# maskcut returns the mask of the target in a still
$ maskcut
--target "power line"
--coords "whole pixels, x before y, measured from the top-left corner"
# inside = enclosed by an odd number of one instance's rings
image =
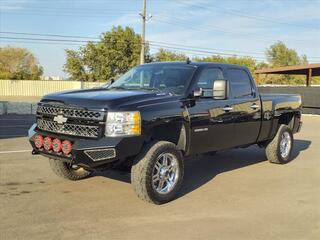
[[[54,34],[38,33],[34,33],[18,32],[4,31],[0,31],[1,34],[5,34],[20,35],[38,36],[54,37],[69,38],[75,38],[90,39],[97,40],[100,38],[94,37],[82,36],[72,35],[68,35]]]
[[[59,43],[65,43],[76,44],[81,45],[89,43],[89,42],[94,43],[99,43],[99,41],[93,41],[81,40],[63,39],[44,38],[39,38],[21,37],[8,37],[0,36],[0,39],[15,40],[32,41],[44,42]],[[125,41],[125,40],[123,41],[119,41],[109,42],[112,43],[119,43],[119,42],[123,43],[132,44],[136,44],[129,41]],[[140,46],[140,43],[139,44]]]
[[[31,12],[22,12],[24,13],[16,12],[1,12],[1,14],[12,15],[25,15],[29,16],[29,15],[33,16],[38,15],[36,16],[54,17],[60,16],[63,17],[75,17],[94,18],[98,18],[108,16],[121,16],[124,14],[122,13],[104,13],[91,15],[87,15],[71,14],[73,13],[66,14],[59,12],[54,13],[54,12],[47,13]],[[126,14],[129,15],[137,15],[135,14]]]
[[[155,44],[149,44],[152,46],[156,46],[166,48],[177,50],[186,50],[190,52],[199,53],[204,53],[214,55],[230,56],[243,57],[251,57],[257,59],[264,59],[262,60],[266,59],[261,57],[256,57],[245,55],[234,54],[218,52],[210,51],[200,50],[196,50],[188,48],[182,47],[173,47],[165,45]]]
[[[46,42],[71,43],[78,43],[78,44],[82,43],[86,43],[89,41],[81,40],[77,40],[61,39],[57,39],[41,38],[37,38],[17,37],[4,37],[0,36],[1,39],[14,40],[19,40],[38,41]],[[184,47],[175,47],[162,44],[157,44],[149,43],[150,46],[155,46],[172,49],[181,50],[186,50],[191,51],[197,53],[206,53],[215,54],[232,56],[236,56],[236,54],[225,53],[219,52],[215,52],[202,50],[198,50]],[[92,41],[96,43],[98,41]]]
[[[240,51],[236,50],[220,49],[210,48],[200,47],[196,47],[188,45],[174,43],[170,43],[155,41],[150,41],[148,42],[168,45],[175,46],[179,46],[183,47],[194,48],[204,50],[219,51],[223,51],[235,53],[249,54],[258,55],[264,55],[264,53],[262,52],[254,52]]]
[[[7,14],[12,14],[10,13],[18,14],[31,13],[36,15],[39,14],[52,14],[56,15],[60,14],[69,15],[74,15],[76,16],[80,14],[80,16],[84,14],[85,16],[102,15],[109,15],[130,14],[136,14],[136,11],[131,10],[131,11],[118,10],[102,9],[79,9],[75,8],[73,9],[61,8],[61,10],[58,8],[49,8],[39,9],[32,7],[33,8],[28,8],[18,9],[14,11],[2,11],[2,13]]]
[[[256,33],[250,33],[238,32],[227,30],[227,31],[212,25],[197,24],[197,25],[175,17],[175,22],[166,20],[166,17],[161,17],[159,14],[154,20],[157,22],[164,23],[172,26],[172,25],[180,27],[184,29],[191,29],[200,32],[207,32],[209,33],[213,31],[216,32],[220,32],[226,34],[234,35],[239,36],[254,36],[255,39],[260,40],[267,42],[274,40],[271,36],[259,34],[257,37]],[[103,13],[91,15],[86,15],[75,13],[67,14],[60,12],[39,13],[37,12],[25,12],[21,13],[17,12],[4,12],[4,14],[34,16],[35,14],[39,16],[50,17],[73,17],[96,18],[103,18],[106,16],[115,16],[124,15],[121,13]],[[289,40],[301,44],[305,44],[305,40],[295,40],[291,39]],[[132,13],[127,15],[135,16],[137,14]]]
[[[262,52],[256,52],[242,51],[226,49],[218,49],[201,47],[197,47],[189,45],[175,43],[171,43],[158,41],[154,41],[150,40],[151,41],[145,41],[151,46],[158,46],[170,48],[174,48],[178,50],[187,50],[200,52],[203,51],[206,53],[229,55],[233,56],[235,55],[244,56],[257,55],[262,56],[265,54]],[[88,40],[79,40],[69,39],[72,38],[91,39],[91,41],[89,42],[98,43],[99,38],[94,37],[82,36],[65,35],[57,34],[47,34],[35,33],[13,32],[8,31],[4,32],[0,31],[1,34],[7,34],[32,36],[55,37],[66,38],[70,38],[68,39],[44,38],[17,37],[7,37],[1,36],[0,38],[5,39],[17,40],[40,41],[58,42],[73,43],[78,43],[79,45],[83,44],[88,43]],[[320,57],[307,57],[310,59],[320,58]]]
[[[250,52],[233,50],[223,49],[217,49],[209,48],[197,47],[188,45],[173,43],[164,42],[158,41],[153,41],[151,40],[146,42],[151,43],[173,46],[192,48],[195,49],[206,50],[219,51],[223,51],[235,53],[240,53],[258,55],[264,55],[264,53],[262,52]],[[19,35],[36,36],[52,37],[71,38],[91,39],[92,40],[98,40],[100,39],[96,37],[80,36],[70,35],[50,34],[32,33],[18,32],[0,31],[1,34]],[[80,41],[83,42],[87,42],[85,41]],[[72,41],[74,40],[69,40]]]
[[[53,6],[47,7],[42,7],[36,6],[28,7],[26,6],[22,8],[24,9],[17,9],[16,11],[32,10],[51,11],[69,11],[73,12],[77,11],[86,12],[98,12],[105,13],[109,12],[124,13],[136,13],[136,11],[134,10],[126,10],[120,9],[122,10],[117,9],[113,9],[107,8],[109,9],[95,8],[84,8],[74,7],[70,8],[66,7],[51,7]]]
[[[267,35],[259,34],[257,37],[257,33],[239,32],[234,31],[230,30],[225,30],[216,26],[212,25],[204,24],[196,24],[185,21],[185,19],[178,18],[173,16],[169,16],[163,15],[160,14],[153,19],[156,21],[161,22],[172,26],[173,25],[178,26],[184,29],[190,29],[195,30],[201,32],[217,32],[238,36],[246,36],[246,37],[250,36],[254,36],[255,39],[260,40],[267,42],[273,41],[275,40],[274,38]],[[290,40],[300,44],[305,44],[305,40],[294,40],[290,39]],[[167,20],[171,18],[172,18],[176,21],[169,20]],[[204,28],[201,27],[206,27]]]
[[[56,42],[32,41],[14,40],[16,41],[8,40],[2,40],[1,42],[15,43],[34,44],[47,44],[51,45],[72,46],[80,46],[83,44],[79,43],[64,43]],[[171,47],[169,48],[178,51],[179,51],[182,53],[189,53],[195,55],[210,56],[213,54],[210,52],[211,53],[194,52],[196,51],[183,50],[183,52],[181,52],[181,49]],[[153,45],[152,47],[155,49],[162,49],[167,47],[161,46],[157,46]],[[316,63],[319,61],[314,60],[310,60],[308,57],[309,62],[312,63]]]
[[[226,30],[213,25],[205,24],[198,24],[196,25],[189,22],[185,21],[185,19],[178,18],[174,16],[170,16],[170,18],[174,18],[175,22],[170,21],[166,20],[165,14],[163,20],[163,15],[160,14],[155,20],[161,23],[178,26],[183,28],[192,29],[201,32],[211,32],[213,31],[228,34],[240,36],[239,35],[247,36],[248,35],[254,36],[254,38],[259,40],[260,39],[264,41],[269,42],[275,39],[271,37],[266,35],[259,34],[257,38],[256,33],[234,32],[236,31]],[[49,16],[57,17],[55,16],[85,17],[89,17],[95,18],[104,17],[107,15],[119,15],[115,12],[107,13],[101,13],[102,15],[97,14],[93,15],[88,15],[68,14],[64,14],[61,12],[39,13],[30,12],[18,13],[16,12],[12,13],[12,12],[8,13],[4,12],[5,14],[32,15],[36,14],[44,16]],[[290,41],[298,42],[301,44],[305,44],[305,40],[294,40],[290,39]],[[199,26],[203,26],[206,28],[199,28]],[[136,14],[128,14],[133,16]],[[265,38],[262,37],[264,36]]]
[[[1,39],[5,39],[20,40],[18,39],[24,40],[41,41],[58,42],[62,42],[79,43],[88,43],[88,41],[84,40],[77,40],[61,39],[57,39],[41,38],[36,38],[20,37],[4,37],[0,36]],[[91,41],[94,42],[98,42],[96,41]]]
[[[68,45],[73,46],[80,46],[84,44],[78,43],[68,43],[52,42],[40,41],[20,40],[11,40],[3,39],[2,38],[1,43],[4,42],[6,42],[10,44],[11,43],[16,43],[33,44],[46,44],[53,45],[70,46]]]
[[[204,6],[192,4],[189,4],[185,2],[182,2],[178,0],[176,3],[181,4],[185,6],[201,9],[208,10],[212,10],[212,8],[219,9],[226,13],[230,15],[235,15],[241,17],[262,21],[270,23],[283,24],[297,27],[301,27],[310,29],[314,29],[319,30],[319,27],[309,27],[302,25],[294,24],[277,20],[272,18],[268,17],[253,15],[252,14],[248,15],[238,10],[225,8],[217,6],[209,5],[211,6]]]

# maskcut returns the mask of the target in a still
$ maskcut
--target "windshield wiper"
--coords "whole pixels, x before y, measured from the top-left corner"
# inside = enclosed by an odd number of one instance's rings
[[[110,87],[107,89],[113,89],[128,90],[141,90],[156,91],[162,91],[158,88],[154,87],[141,87],[137,88],[139,87],[135,88],[136,87],[129,88],[121,86],[113,86],[115,87]]]
[[[128,90],[128,89],[122,86],[113,86],[115,87],[110,87],[106,89],[117,89],[124,90]]]
[[[141,87],[136,89],[140,89],[145,90],[157,91],[161,91],[161,89],[154,87]]]

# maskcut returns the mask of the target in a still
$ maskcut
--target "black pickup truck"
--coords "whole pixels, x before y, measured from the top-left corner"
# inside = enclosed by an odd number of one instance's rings
[[[29,129],[29,139],[33,149],[33,154],[40,154],[49,158],[51,168],[59,176],[72,180],[78,180],[89,176],[93,171],[120,167],[126,165],[131,168],[131,181],[136,194],[142,199],[159,205],[175,198],[182,184],[184,175],[184,157],[197,154],[208,153],[239,147],[245,147],[255,144],[266,149],[266,155],[270,162],[283,164],[289,162],[293,143],[293,133],[298,132],[301,126],[301,97],[297,95],[276,95],[260,94],[248,69],[243,66],[214,63],[168,62],[166,63],[152,63],[138,66],[130,70],[110,85],[94,89],[72,91],[52,94],[43,97],[37,107],[37,122]]]

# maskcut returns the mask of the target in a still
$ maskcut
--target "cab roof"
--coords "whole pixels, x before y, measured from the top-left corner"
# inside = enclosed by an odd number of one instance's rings
[[[154,62],[144,64],[146,65],[181,65],[198,67],[203,66],[208,66],[225,67],[231,67],[242,68],[246,68],[246,67],[241,65],[231,64],[216,62],[188,62],[176,61],[173,61],[169,62]]]

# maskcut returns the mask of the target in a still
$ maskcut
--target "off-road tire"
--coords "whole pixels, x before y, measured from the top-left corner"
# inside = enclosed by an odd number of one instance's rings
[[[145,148],[136,158],[131,169],[131,182],[133,186],[135,192],[139,198],[145,201],[156,204],[161,204],[166,203],[174,199],[177,195],[182,185],[184,173],[184,163],[182,153],[178,149],[175,144],[165,141],[156,141],[158,142],[153,142],[146,146]],[[161,153],[171,153],[177,158],[179,167],[179,174],[178,181],[173,189],[169,193],[165,194],[160,194],[155,191],[152,186],[152,173],[153,169],[158,157]]]
[[[53,159],[49,159],[49,163],[51,168],[56,175],[60,177],[74,181],[83,179],[88,177],[91,173],[91,171],[86,170],[82,168],[77,169],[73,169],[71,165],[68,163],[64,162],[60,160]]]
[[[278,129],[277,133],[273,139],[273,140],[268,143],[266,147],[266,152],[267,158],[271,163],[282,164],[288,163],[290,160],[290,158],[293,146],[293,136],[292,131],[289,126],[285,125],[280,125],[279,129]],[[280,149],[280,144],[282,135],[284,132],[288,132],[290,136],[291,140],[291,148],[289,154],[285,158],[281,156]]]

